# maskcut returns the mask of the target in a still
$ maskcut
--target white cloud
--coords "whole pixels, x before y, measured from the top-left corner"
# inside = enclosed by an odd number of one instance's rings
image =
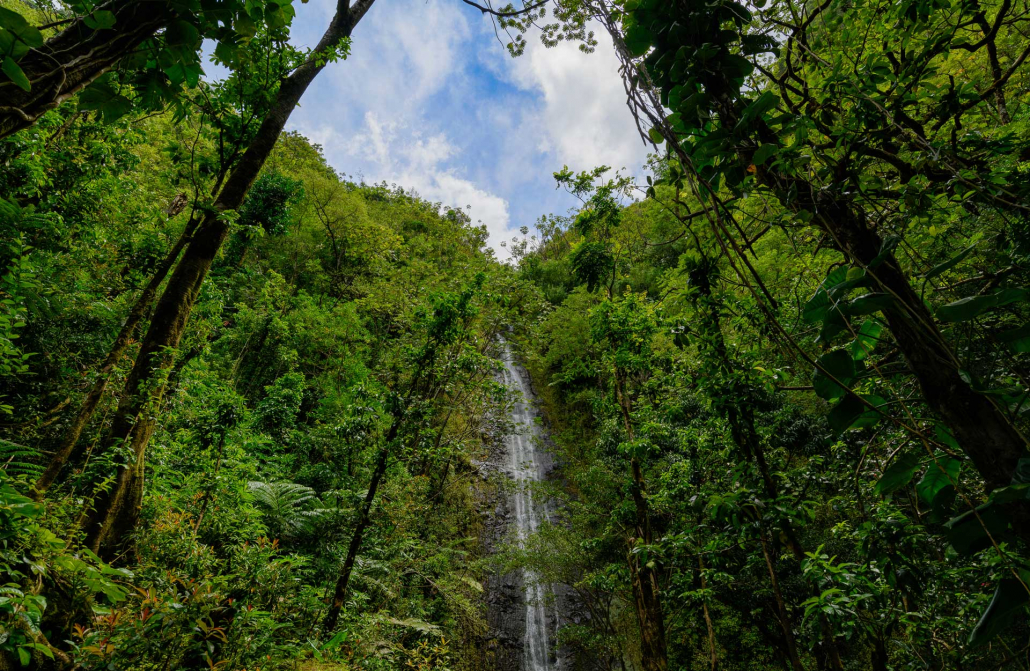
[[[347,153],[369,166],[370,172],[364,176],[371,182],[386,181],[415,191],[425,199],[464,210],[475,222],[485,224],[490,235],[490,243],[503,259],[499,242],[510,237],[509,226],[509,209],[507,200],[489,192],[460,175],[458,168],[445,166],[458,151],[443,133],[423,137],[419,132],[396,121],[384,122],[372,111],[365,114],[365,127],[346,144]]]
[[[580,51],[576,44],[564,42],[553,48],[547,48],[538,42],[530,43],[523,58],[515,59],[511,71],[511,80],[520,87],[536,92],[542,97],[541,104],[531,123],[543,131],[539,148],[544,151],[552,153],[564,164],[575,170],[589,169],[603,164],[618,168],[625,168],[632,174],[638,174],[646,156],[646,152],[626,103],[626,96],[619,70],[619,64],[607,34],[597,34],[600,43],[594,53],[587,54]]]

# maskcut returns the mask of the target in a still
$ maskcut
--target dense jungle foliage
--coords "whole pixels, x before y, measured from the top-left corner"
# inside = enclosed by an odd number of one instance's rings
[[[493,20],[517,57],[531,38],[601,49],[593,31],[606,31],[622,64],[629,110],[655,154],[641,181],[605,167],[554,173],[558,184],[583,202],[575,212],[550,214],[508,244],[512,262],[500,263],[468,215],[392,185],[358,183],[327,163],[319,146],[286,129],[290,114],[327,64],[344,67],[374,0],[341,0],[317,47],[301,50],[288,42],[294,9],[289,2],[1,1],[0,28],[0,669],[490,669],[483,583],[489,573],[519,570],[572,594],[583,616],[564,620],[555,640],[582,669],[1030,669],[1030,460],[1026,439],[1030,406],[1030,4],[1014,0],[551,0],[499,7],[463,2]],[[540,395],[557,472],[538,489],[560,512],[536,534],[484,557],[482,518],[502,488],[480,466],[511,428],[504,418],[514,395],[498,381],[501,337],[516,346]],[[227,73],[219,80],[202,77],[205,56]]]

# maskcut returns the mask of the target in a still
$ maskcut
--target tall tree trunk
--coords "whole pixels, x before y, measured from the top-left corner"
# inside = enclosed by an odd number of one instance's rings
[[[1025,439],[990,398],[973,390],[960,374],[958,360],[938,329],[930,312],[912,287],[894,257],[890,255],[887,260],[869,272],[883,291],[894,296],[897,306],[883,311],[890,329],[909,366],[918,380],[927,404],[942,418],[990,488],[1002,487],[1010,484],[1019,460],[1027,455]],[[867,268],[878,255],[883,245],[881,238],[858,216],[843,217],[844,211],[825,213],[819,220],[846,254]]]
[[[324,52],[346,38],[375,1],[361,0],[351,7],[349,0],[340,0],[333,20],[315,49],[315,53],[282,82],[274,102],[242,158],[227,179],[210,212],[205,215],[174,271],[159,301],[135,363],[127,379],[125,388],[113,425],[109,444],[123,443],[130,451],[130,462],[118,470],[113,486],[97,494],[85,522],[87,546],[103,556],[110,557],[135,528],[142,499],[146,447],[156,428],[156,414],[164,392],[163,376],[172,363],[170,354],[178,345],[205,278],[229,231],[221,212],[238,209],[275,145],[288,120],[307,88],[325,65]]]
[[[703,616],[705,620],[708,636],[711,671],[717,671],[718,665],[718,660],[716,638],[714,627],[710,614],[708,604],[708,600],[706,597],[702,602]],[[700,582],[703,590],[707,590],[707,581],[704,574],[705,568],[703,558],[699,555],[698,560]]]
[[[97,373],[97,378],[83,399],[80,409],[64,436],[48,466],[35,483],[33,489],[34,496],[39,500],[56,479],[73,454],[82,433],[89,424],[104,394],[113,369],[117,366],[129,345],[137,328],[149,311],[160,286],[197,226],[197,219],[191,219],[175,244],[135,302],[113,343],[106,358]]]
[[[756,165],[753,159],[759,145],[754,143],[750,145],[738,144],[737,163],[741,170],[753,171],[759,183],[773,191],[787,210],[812,214],[812,222],[830,235],[839,250],[866,270],[875,281],[876,289],[893,296],[897,304],[882,311],[897,344],[917,380],[929,408],[944,421],[989,488],[1003,487],[1011,483],[1018,461],[1028,455],[1026,440],[992,399],[975,391],[961,376],[957,357],[938,329],[931,313],[912,286],[894,255],[884,248],[882,238],[869,224],[860,208],[843,195],[802,178],[781,172],[773,165]],[[725,73],[713,71],[702,74],[702,83],[712,100],[723,128],[735,128],[740,121],[746,100],[742,102]],[[779,144],[776,132],[761,120],[754,123],[756,142]],[[1024,539],[1030,542],[1030,513],[1020,505],[1015,525]],[[691,157],[674,136],[669,136],[669,147],[685,166],[694,165]],[[620,35],[614,34],[615,41],[624,52],[625,44]],[[647,77],[632,85],[646,85]],[[880,264],[872,268],[875,259]]]
[[[627,558],[631,576],[635,607],[640,628],[642,664],[645,671],[666,671],[668,667],[667,650],[658,576],[658,571],[636,549],[637,545],[652,545],[653,538],[646,495],[646,483],[639,460],[632,456],[630,463],[632,483],[631,489],[635,508],[635,537],[631,542]],[[630,400],[627,394],[624,374],[616,371],[616,391],[627,437],[632,442],[635,438],[630,417]]]
[[[765,530],[759,528],[759,537],[771,584],[777,609],[777,616],[784,638],[791,666],[796,671],[804,671],[805,668],[800,659],[792,629],[789,615],[787,612],[785,602],[780,589],[778,578],[772,558],[769,551]]]
[[[40,48],[30,50],[18,63],[32,85],[26,92],[9,81],[0,85],[0,139],[31,125],[43,114],[56,107],[110,69],[121,59],[133,51],[175,17],[173,3],[155,0],[113,0],[96,8],[115,14],[114,28],[102,30],[90,29],[81,18],[74,20],[66,29],[46,41]]]
[[[720,402],[729,424],[734,444],[755,463],[762,481],[766,496],[774,502],[780,497],[765,456],[764,447],[756,429],[753,409],[757,401],[754,388],[749,381],[745,380],[725,391],[728,401]],[[712,297],[710,277],[705,277],[699,284],[701,295],[697,305],[703,314],[702,322],[709,339],[707,345],[713,364],[727,376],[737,375],[736,371],[740,368],[731,357],[721,329],[720,306]],[[843,671],[843,665],[831,624],[824,614],[820,613],[820,625],[831,668],[837,671]],[[790,521],[783,519],[782,528],[788,544],[796,560],[800,563],[806,558],[805,551]]]
[[[759,181],[779,194],[797,192],[798,198],[783,203],[791,211],[816,213],[812,220],[830,235],[838,249],[858,265],[865,268],[879,290],[894,297],[894,305],[882,311],[895,341],[918,382],[927,405],[943,420],[990,489],[1010,485],[1019,459],[1028,456],[1026,440],[992,399],[975,391],[961,376],[958,359],[938,328],[932,314],[912,286],[893,253],[885,251],[883,239],[868,223],[863,213],[843,196],[818,187],[804,179],[781,174],[766,166],[758,166],[755,171]],[[740,152],[740,162],[744,168],[753,165],[754,147]],[[720,114],[732,120],[739,117],[736,110],[721,109]],[[775,137],[770,129],[764,126],[760,133]]]

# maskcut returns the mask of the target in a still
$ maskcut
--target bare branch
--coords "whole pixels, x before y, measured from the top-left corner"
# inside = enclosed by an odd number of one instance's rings
[[[513,17],[529,13],[548,3],[551,0],[542,0],[531,5],[527,6],[522,9],[509,12],[498,11],[486,6],[481,5],[471,0],[462,0],[462,2],[479,10],[484,14],[488,14],[496,17],[505,18]]]

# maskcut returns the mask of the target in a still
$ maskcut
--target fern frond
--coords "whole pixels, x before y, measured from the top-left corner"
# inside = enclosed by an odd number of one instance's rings
[[[317,522],[333,510],[324,508],[315,491],[303,485],[287,482],[270,483],[260,482],[249,482],[248,488],[254,498],[255,503],[262,509],[268,529],[271,534],[285,538],[296,538],[310,533],[315,529]]]
[[[4,470],[9,477],[16,478],[22,476],[29,480],[37,478],[42,472],[44,456],[38,449],[17,444],[0,438],[0,469]]]

